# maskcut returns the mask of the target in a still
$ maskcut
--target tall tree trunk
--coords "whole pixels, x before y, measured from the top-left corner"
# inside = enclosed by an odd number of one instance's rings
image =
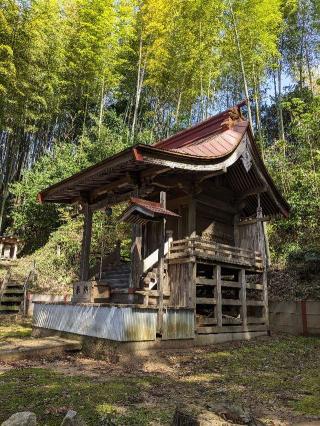
[[[105,81],[105,77],[103,76],[102,84],[101,88],[100,103],[99,117],[98,128],[98,141],[100,141],[101,130],[102,124],[103,115],[104,99],[104,93]]]
[[[135,131],[138,114],[139,107],[142,87],[144,75],[144,68],[142,64],[142,46],[143,48],[142,39],[142,34],[140,38],[139,49],[138,71],[137,76],[136,92],[135,101],[134,111],[131,129],[131,142],[133,143],[135,135]]]
[[[249,94],[247,81],[243,58],[242,53],[239,35],[238,32],[237,25],[235,17],[232,6],[231,1],[229,0],[229,5],[232,18],[235,39],[239,56],[242,75],[244,88],[245,96],[247,101],[249,122],[252,129],[252,131],[254,131],[251,111],[251,104]]]
[[[175,123],[178,124],[179,118],[180,110],[182,95],[182,90],[180,90],[178,98],[176,110],[175,117]]]
[[[283,140],[285,140],[284,124],[283,118],[282,99],[282,65],[281,60],[279,60],[278,65],[277,74],[278,72],[278,97],[277,101],[279,117],[279,138]]]
[[[261,147],[263,153],[263,147],[262,142],[263,144],[262,138],[263,140],[262,133],[261,125],[260,106],[260,87],[259,82],[256,76],[254,64],[253,67],[254,87],[255,111],[256,119],[256,126],[261,144],[260,143]]]
[[[312,94],[314,94],[313,82],[312,69],[310,62],[310,55],[308,47],[306,42],[305,50],[306,52],[306,60],[308,72],[309,83],[310,89]]]

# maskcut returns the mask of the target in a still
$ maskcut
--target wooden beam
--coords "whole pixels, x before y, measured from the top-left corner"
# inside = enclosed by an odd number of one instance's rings
[[[213,275],[213,279],[216,283],[216,285],[214,289],[214,296],[216,300],[216,314],[217,324],[220,328],[222,325],[222,300],[221,279],[221,267],[220,265],[216,265],[215,267],[214,265]]]
[[[246,282],[245,269],[241,269],[239,272],[239,280],[241,284],[240,297],[241,303],[240,314],[242,321],[243,326],[247,326],[247,312],[246,293]]]
[[[196,299],[196,303],[197,305],[201,304],[210,305],[215,305],[216,303],[216,299],[214,298],[198,297]]]
[[[263,284],[259,284],[247,283],[246,286],[247,289],[263,290],[264,290],[264,288]]]
[[[84,281],[88,280],[89,270],[89,264],[90,250],[92,230],[92,216],[93,214],[90,208],[88,203],[83,203],[84,221],[83,235],[81,251],[80,266],[80,281]]]
[[[172,170],[172,168],[168,167],[164,167],[156,168],[158,167],[153,167],[141,172],[140,175],[142,180],[147,178],[151,178],[151,179],[168,171]]]
[[[114,190],[114,189],[121,188],[128,185],[134,185],[134,183],[132,178],[127,172],[126,176],[104,185],[94,190],[90,193],[90,201],[94,200],[98,197],[104,194]]]
[[[235,214],[237,211],[231,204],[222,200],[220,200],[212,198],[205,194],[200,195],[196,197],[197,202],[198,202],[206,206],[212,207],[213,209],[217,209],[231,214]]]
[[[238,202],[240,202],[252,195],[254,195],[262,193],[267,191],[267,187],[266,185],[262,185],[254,188],[250,188],[242,193],[239,197],[237,197]]]
[[[222,280],[221,285],[223,286],[221,287],[236,288],[241,288],[241,283],[232,281]]]
[[[120,194],[107,195],[107,196],[100,199],[92,200],[91,204],[90,205],[91,210],[94,211],[99,210],[108,206],[111,206],[122,202],[129,201],[130,198],[135,196],[137,195],[137,191],[136,189]],[[153,187],[141,187],[139,190],[139,196],[142,197],[146,196],[151,193],[154,189]]]
[[[237,325],[221,326],[217,326],[209,327],[211,326],[203,327],[197,327],[197,333],[201,334],[222,333],[237,333],[241,332],[260,331],[266,331],[268,327],[266,325],[262,324],[254,324],[245,326],[241,325]]]
[[[216,282],[214,278],[209,279],[204,277],[197,277],[196,280],[196,284],[198,285],[202,285],[215,286],[216,284]]]
[[[261,306],[265,307],[265,301],[249,300],[247,300],[247,306]]]
[[[164,264],[165,240],[166,232],[165,234],[166,220],[164,216],[161,222],[161,226],[159,238],[159,247],[158,270],[158,282],[159,300],[158,329],[159,333],[162,333],[163,323],[163,302],[164,280]],[[160,193],[160,206],[165,209],[166,207],[166,192],[162,191]]]
[[[267,274],[267,270],[265,269],[262,275],[263,277],[263,293],[264,311],[264,316],[266,320],[266,324],[268,325],[269,328],[269,318],[268,299],[268,285]]]
[[[222,299],[222,305],[229,306],[241,306],[241,302],[240,300],[232,299]]]
[[[140,278],[142,274],[143,267],[142,250],[142,225],[134,224],[132,227],[132,235],[131,258],[131,272],[130,287],[135,288],[140,288]]]
[[[196,235],[196,200],[192,199],[191,199],[188,206],[188,233],[189,237],[195,237]]]
[[[219,175],[223,174],[227,172],[227,168],[225,167],[221,168],[223,169],[207,174],[206,174],[199,178],[198,181],[199,182],[201,183],[206,180],[216,176]]]
[[[254,224],[261,222],[266,222],[270,221],[270,216],[265,216],[261,218],[251,218],[245,219],[241,221],[239,221],[234,225],[241,226],[247,225]]]

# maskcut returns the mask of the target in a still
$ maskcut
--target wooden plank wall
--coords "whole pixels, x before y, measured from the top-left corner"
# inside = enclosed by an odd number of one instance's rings
[[[250,224],[244,225],[237,225],[235,224],[234,228],[235,246],[239,247],[244,249],[257,251],[261,252],[262,257],[265,261],[266,249],[265,245],[263,225],[261,221],[257,223]]]
[[[170,298],[168,302],[169,306],[182,307],[188,307],[195,308],[195,301],[194,290],[195,286],[194,281],[194,272],[195,264],[190,262],[188,263],[180,263],[172,264],[168,265],[168,283],[170,290]]]
[[[234,237],[233,216],[226,212],[209,207],[205,205],[200,202],[197,203],[196,222],[196,231],[197,235],[216,241],[216,242],[230,245],[234,245]]]

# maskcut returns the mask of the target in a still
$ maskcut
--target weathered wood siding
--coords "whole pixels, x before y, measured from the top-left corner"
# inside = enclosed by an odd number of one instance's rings
[[[145,258],[159,248],[160,241],[160,237],[161,223],[159,222],[150,222],[145,225],[144,242],[144,258]]]
[[[193,286],[194,278],[194,263],[177,263],[168,265],[168,285],[170,289],[170,293],[169,306],[184,307],[194,307],[195,302],[193,292],[194,284]]]
[[[265,259],[266,253],[265,240],[264,235],[264,231],[262,221],[257,223],[250,224],[244,225],[235,225],[234,232],[235,246],[245,249],[249,250],[258,251],[261,253],[263,259]]]
[[[200,202],[197,203],[196,220],[196,231],[197,235],[201,236],[208,239],[221,243],[225,244],[234,245],[234,228],[233,226],[234,216],[228,212],[221,209],[216,209],[213,207],[208,206]]]

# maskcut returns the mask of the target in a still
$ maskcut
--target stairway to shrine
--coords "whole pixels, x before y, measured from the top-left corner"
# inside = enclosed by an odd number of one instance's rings
[[[109,285],[111,289],[116,288],[128,288],[130,280],[130,262],[121,262],[120,264],[106,270],[102,272],[101,281]]]
[[[0,292],[0,313],[16,313],[20,311],[24,296],[24,285],[19,282],[15,280],[10,279],[9,282],[4,283],[3,287]]]
[[[110,300],[111,303],[132,304],[143,303],[143,297],[141,294],[137,294],[132,291],[132,288],[129,288],[130,283],[131,267],[131,262],[122,262],[118,265],[112,265],[106,270],[102,272],[101,282],[109,286],[111,291]]]

